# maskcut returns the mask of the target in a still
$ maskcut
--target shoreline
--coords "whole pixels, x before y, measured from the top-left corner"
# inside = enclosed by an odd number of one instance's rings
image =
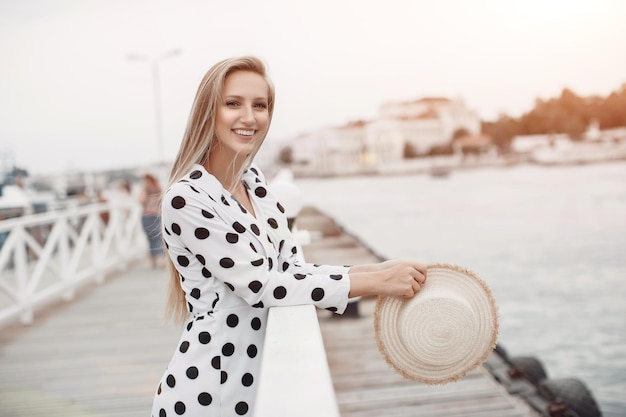
[[[447,158],[418,158],[410,160],[367,167],[348,167],[339,172],[335,171],[314,174],[304,172],[292,166],[286,168],[292,170],[295,179],[324,179],[358,177],[366,177],[416,175],[429,175],[435,178],[444,178],[458,171],[466,171],[486,169],[505,169],[523,166],[530,166],[550,168],[575,167],[620,163],[626,162],[626,155],[613,158],[597,160],[586,160],[551,162],[540,162],[527,159],[491,161],[455,162]]]

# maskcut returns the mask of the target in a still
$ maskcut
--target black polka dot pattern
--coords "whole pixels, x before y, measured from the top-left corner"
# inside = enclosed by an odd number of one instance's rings
[[[261,327],[261,320],[257,317],[256,317],[252,319],[251,324],[252,329],[257,330],[259,330]]]
[[[226,324],[227,322],[228,327],[235,328],[238,324],[239,323],[239,319],[237,315],[235,314],[230,314],[227,318]]]
[[[252,385],[254,381],[254,379],[253,375],[249,373],[245,373],[242,377],[242,384],[244,387],[248,387]]]
[[[211,336],[209,332],[204,331],[200,333],[199,332],[198,339],[201,344],[206,344],[210,343],[211,339]]]
[[[195,379],[198,377],[199,373],[198,368],[194,366],[192,366],[187,369],[186,374],[189,379]]]
[[[202,240],[203,240],[209,237],[210,234],[208,229],[204,228],[205,227],[200,227],[195,230],[195,235],[197,239]]]
[[[211,404],[212,402],[212,395],[206,392],[203,392],[198,395],[198,403],[203,406],[207,406]]]
[[[285,298],[287,292],[286,288],[282,286],[279,286],[275,288],[273,294],[275,298],[280,300],[281,299]]]
[[[239,402],[235,407],[235,411],[239,416],[247,414],[249,408],[247,403],[245,402]]]
[[[315,301],[319,301],[323,299],[325,293],[323,289],[321,288],[316,288],[312,291],[311,296],[312,300]]]
[[[231,343],[230,342],[225,344],[224,345],[222,348],[222,353],[223,355],[228,357],[233,355],[235,350],[235,346]]]
[[[234,266],[234,262],[231,258],[225,257],[227,258],[222,258],[219,262],[220,266],[221,266],[226,269],[231,268]]]
[[[176,196],[171,200],[171,204],[173,208],[177,209],[181,209],[186,206],[186,202],[184,198],[180,196]]]
[[[274,197],[257,170],[250,168],[242,180],[255,207],[254,214],[248,211],[203,168],[197,164],[183,180],[173,186],[164,194],[162,216],[165,245],[177,271],[185,294],[185,302],[191,317],[187,322],[179,343],[174,350],[174,357],[158,386],[151,416],[230,415],[251,415],[256,394],[265,327],[268,308],[274,306],[310,304],[335,312],[345,309],[349,287],[347,268],[299,263],[299,248],[288,230],[283,207]]]
[[[262,283],[259,281],[255,281],[257,280],[250,282],[248,286],[251,291],[256,294],[257,293],[261,290],[262,287]]]
[[[257,187],[254,192],[257,197],[264,198],[267,194],[267,190],[263,187],[259,186],[261,187]]]

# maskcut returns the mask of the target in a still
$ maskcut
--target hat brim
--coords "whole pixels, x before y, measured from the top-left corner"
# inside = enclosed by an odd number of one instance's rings
[[[474,273],[465,268],[447,264],[430,264],[428,268],[426,282],[414,297],[407,299],[396,297],[379,297],[374,311],[374,329],[378,348],[387,363],[405,378],[429,384],[443,384],[458,380],[483,363],[496,346],[499,325],[496,302],[487,284]]]

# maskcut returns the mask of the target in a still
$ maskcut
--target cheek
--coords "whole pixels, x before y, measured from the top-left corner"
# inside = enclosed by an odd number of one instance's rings
[[[257,121],[258,123],[263,125],[264,126],[268,126],[270,118],[268,113],[264,113],[258,117]]]

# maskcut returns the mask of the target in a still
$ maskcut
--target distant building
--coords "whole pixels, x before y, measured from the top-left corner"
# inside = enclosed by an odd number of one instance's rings
[[[342,126],[320,129],[294,138],[289,142],[294,168],[298,173],[312,175],[338,175],[374,171],[379,164],[387,164],[402,160],[405,155],[405,149],[408,144],[416,154],[426,154],[435,148],[451,147],[455,134],[481,136],[481,122],[477,115],[466,108],[460,100],[451,100],[444,98],[424,98],[416,101],[388,103],[381,105],[379,118],[371,121],[354,121]]]
[[[425,153],[434,148],[450,145],[457,131],[465,134],[480,135],[481,131],[481,121],[475,113],[466,108],[462,100],[452,100],[445,98],[423,98],[418,100],[406,102],[386,103],[381,106],[381,119],[395,121],[396,127],[406,143],[410,144],[417,153]]]
[[[465,134],[459,136],[453,140],[453,148],[455,153],[465,156],[489,156],[493,158],[497,157],[497,150],[490,135],[482,134]]]
[[[626,159],[626,127],[600,130],[597,122],[593,121],[582,136],[582,140],[574,141],[566,134],[550,134],[520,135],[513,138],[511,148],[520,161],[528,161],[543,164],[561,164],[584,163],[613,160],[621,160]]]

